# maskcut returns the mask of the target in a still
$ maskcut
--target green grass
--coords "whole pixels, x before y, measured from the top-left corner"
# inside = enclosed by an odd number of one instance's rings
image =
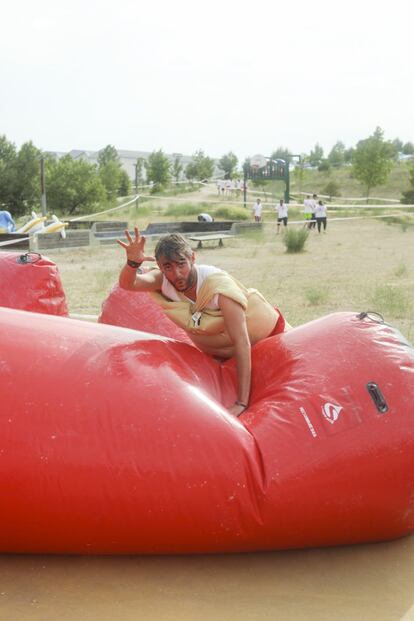
[[[378,285],[375,289],[371,297],[372,310],[380,313],[383,315],[391,315],[395,317],[402,317],[407,314],[410,308],[410,301],[405,291],[401,288],[390,285]]]
[[[401,262],[394,271],[395,276],[396,276],[399,278],[406,276],[408,273],[408,269],[405,263]]]
[[[225,206],[221,207],[215,208],[212,211],[210,208],[210,213],[212,213],[215,217],[222,218],[225,220],[240,220],[244,221],[250,218],[250,212],[246,209],[242,207],[232,206]]]
[[[305,290],[305,297],[308,302],[311,306],[316,306],[324,304],[328,301],[329,294],[327,290],[321,287],[315,287],[311,287]]]
[[[365,196],[366,190],[362,184],[351,176],[352,167],[348,166],[338,168],[333,168],[329,171],[308,170],[304,169],[304,175],[303,182],[299,185],[292,170],[290,177],[290,191],[291,195],[297,194],[297,200],[303,200],[303,196],[297,193],[304,192],[311,194],[315,192],[319,194],[323,193],[322,190],[328,183],[332,181],[338,184],[341,197],[360,197]],[[410,188],[410,177],[409,173],[412,163],[404,162],[395,162],[385,185],[376,187],[371,190],[371,195],[375,197],[384,198],[401,198],[403,192]],[[284,182],[276,181],[278,182],[268,182],[266,188],[266,192],[278,197],[282,197],[284,193]]]
[[[165,216],[170,216],[176,218],[189,215],[194,216],[205,210],[205,207],[203,203],[199,203],[195,204],[191,203],[181,203],[179,204],[173,204],[167,207],[163,212]]]

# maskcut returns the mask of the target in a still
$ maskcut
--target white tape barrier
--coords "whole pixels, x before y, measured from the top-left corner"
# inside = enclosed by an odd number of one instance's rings
[[[112,208],[99,212],[95,212],[82,216],[74,218],[69,219],[68,221],[70,222],[74,222],[79,221],[90,218],[92,216],[103,215],[101,214],[109,213],[115,211],[120,210],[133,203],[139,199],[141,195],[136,195],[131,200],[116,207]]]
[[[333,198],[341,198],[341,200],[350,201],[360,201],[375,200],[389,202],[399,203],[400,199],[383,198],[377,197],[339,197],[321,194],[318,194],[319,197],[328,198],[326,199]],[[310,192],[304,192],[297,192],[293,193],[305,196],[310,196],[313,194]]]
[[[92,212],[88,214],[74,218],[68,219],[68,222],[74,222],[79,221],[90,218],[92,216],[101,215],[112,212],[120,210],[137,201],[141,197],[157,199],[155,198],[167,198],[165,197],[155,197],[152,195],[145,195],[137,194],[129,201],[113,208],[109,208],[109,209],[98,212]],[[153,187],[150,185],[143,185],[142,188],[148,188]],[[173,184],[178,184],[187,183],[189,182],[173,182]],[[195,182],[201,185],[205,185],[201,182]],[[176,200],[174,197],[170,197],[170,199],[173,198]]]
[[[10,240],[2,242],[0,242],[0,247],[17,244],[21,242],[27,241],[29,239],[28,235],[27,237],[21,237],[15,240]]]

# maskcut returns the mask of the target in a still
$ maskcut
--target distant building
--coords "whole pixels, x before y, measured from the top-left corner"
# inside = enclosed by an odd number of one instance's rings
[[[121,164],[133,183],[135,180],[135,165],[139,157],[140,158],[147,160],[151,152],[141,151],[123,150],[121,149],[117,151]],[[80,150],[74,149],[69,152],[69,155],[74,159],[83,159],[93,164],[98,164],[98,159],[99,151]],[[185,180],[185,168],[192,160],[192,156],[184,155],[178,153],[166,154],[166,156],[170,161],[172,165],[177,156],[178,157],[183,168],[180,180]],[[68,153],[49,151],[47,153],[56,158],[59,159]],[[220,173],[216,162],[215,176]],[[143,169],[142,174],[145,178],[145,169]]]

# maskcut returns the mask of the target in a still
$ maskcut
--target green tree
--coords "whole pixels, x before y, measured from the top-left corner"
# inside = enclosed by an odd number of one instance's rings
[[[324,158],[324,159],[321,160],[318,166],[318,171],[323,172],[328,172],[328,174],[331,170],[331,164],[329,160]]]
[[[275,151],[273,151],[271,155],[271,159],[274,160],[281,159],[287,162],[291,161],[290,160],[291,154],[290,150],[285,147],[283,147],[279,146]]]
[[[367,202],[372,188],[376,186],[385,184],[392,167],[392,161],[394,150],[392,144],[383,138],[383,132],[381,128],[377,127],[374,133],[366,139],[358,142],[352,160],[352,175],[365,186],[366,190]]]
[[[333,197],[337,197],[340,196],[340,187],[339,185],[336,181],[332,180],[327,183],[327,185],[323,188],[322,193],[329,196],[329,201],[331,201]]]
[[[191,162],[187,165],[185,175],[190,180],[198,180],[209,179],[213,176],[214,168],[214,160],[206,156],[201,149],[194,154]]]
[[[136,162],[135,165],[135,181],[137,186],[143,185],[145,180],[144,169],[145,163],[145,159],[141,157],[139,157]]]
[[[349,147],[351,148],[346,149],[344,153],[344,160],[346,164],[348,164],[352,162],[353,155],[355,151],[355,148],[353,147]]]
[[[174,157],[172,168],[172,176],[177,183],[180,179],[181,175],[183,171],[183,166],[181,162],[181,157],[177,155],[177,156]]]
[[[231,151],[221,157],[219,161],[219,167],[223,170],[225,179],[232,179],[236,172],[238,163],[238,157]]]
[[[309,157],[309,163],[313,166],[319,166],[324,156],[324,152],[322,147],[317,143],[316,144],[313,150],[311,150]]]
[[[16,179],[16,162],[17,154],[15,145],[7,140],[6,136],[2,135],[0,138],[0,209],[5,207],[12,212],[12,202],[13,190]]]
[[[395,138],[392,142],[393,145],[397,153],[401,152],[403,148],[403,143],[399,138]]]
[[[131,181],[129,176],[125,169],[121,169],[120,174],[119,184],[118,191],[119,196],[126,196],[130,195],[131,191]]]
[[[121,182],[122,168],[118,153],[115,147],[111,145],[107,145],[104,149],[100,150],[98,154],[98,168],[101,181],[106,191],[107,200],[114,200],[119,195]]]
[[[410,155],[414,154],[414,146],[412,142],[408,142],[404,144],[402,148],[402,153],[405,155]]]
[[[331,150],[328,156],[328,160],[333,167],[340,167],[344,165],[345,159],[345,145],[341,141],[337,141]]]
[[[50,158],[46,161],[46,183],[48,207],[50,211],[67,214],[86,213],[95,210],[97,205],[105,200],[106,193],[95,165],[81,159],[74,159],[68,154],[58,160]]]
[[[151,153],[145,163],[147,178],[148,181],[154,183],[153,191],[157,191],[168,185],[171,179],[170,166],[170,162],[169,160],[162,150],[158,150]]]
[[[40,181],[40,165],[41,151],[30,141],[22,145],[17,155],[16,164],[16,174],[17,178],[15,198],[16,204],[25,204],[24,212],[29,211],[39,204],[41,192]]]
[[[98,156],[98,167],[104,166],[110,162],[114,162],[119,163],[119,156],[116,148],[112,145],[108,145],[99,151]]]
[[[403,192],[401,203],[406,204],[414,204],[414,166],[412,166],[410,170],[410,180],[411,188],[405,192]]]

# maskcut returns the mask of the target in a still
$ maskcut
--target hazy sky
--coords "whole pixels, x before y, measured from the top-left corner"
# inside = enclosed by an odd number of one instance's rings
[[[120,149],[155,150],[191,154],[198,148],[217,158],[232,149],[240,159],[258,153],[268,155],[279,146],[287,146],[293,153],[309,152],[318,141],[327,152],[338,139],[349,148],[381,126],[387,138],[414,142],[413,26],[414,0],[396,0],[384,4],[370,0],[305,0],[246,2],[239,0],[178,0],[172,1],[140,0],[16,0],[2,7],[0,49],[0,132],[19,146],[28,139],[43,150],[98,149],[110,143]]]

